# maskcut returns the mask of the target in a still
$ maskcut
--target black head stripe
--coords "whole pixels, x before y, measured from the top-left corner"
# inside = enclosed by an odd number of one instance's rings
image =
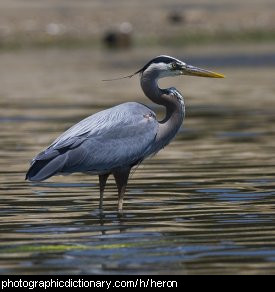
[[[167,64],[174,63],[176,64],[175,70],[181,69],[180,68],[180,65],[177,63],[180,61],[172,57],[164,55],[162,55],[155,58],[150,61],[142,68],[134,73],[130,75],[125,76],[117,78],[107,79],[101,80],[104,81],[109,81],[118,80],[126,78],[130,78],[139,73],[143,73],[150,65],[154,63],[154,64],[163,63]],[[179,67],[177,67],[178,65]]]
[[[141,73],[145,71],[151,64],[155,64],[162,63],[168,64],[172,62],[176,62],[178,61],[174,58],[167,56],[162,55],[164,56],[159,56],[155,58],[150,61],[142,68],[138,71],[135,73]]]

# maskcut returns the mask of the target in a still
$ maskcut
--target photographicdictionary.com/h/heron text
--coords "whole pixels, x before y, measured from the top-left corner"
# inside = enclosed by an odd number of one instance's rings
[[[39,288],[40,289],[63,288],[103,288],[107,289],[114,288],[178,288],[178,280],[162,280],[150,278],[144,279],[139,278],[132,280],[114,280],[116,279],[108,280],[92,280],[80,278],[76,279],[73,278],[65,279],[52,278],[43,280],[40,279],[36,280],[30,280],[32,279],[25,280],[24,278],[14,279],[7,278],[7,279],[1,281],[1,290],[21,288],[31,290]]]

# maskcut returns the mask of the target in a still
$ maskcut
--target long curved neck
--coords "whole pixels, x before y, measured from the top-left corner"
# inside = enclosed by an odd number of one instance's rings
[[[141,86],[146,96],[152,101],[157,104],[164,106],[166,109],[166,115],[164,119],[159,122],[159,131],[156,138],[156,142],[161,145],[161,148],[167,145],[176,134],[178,131],[183,121],[185,112],[184,102],[183,98],[180,94],[176,89],[160,89],[157,83],[158,77],[157,73],[153,71],[149,72],[144,71],[142,74],[140,82],[141,82]]]

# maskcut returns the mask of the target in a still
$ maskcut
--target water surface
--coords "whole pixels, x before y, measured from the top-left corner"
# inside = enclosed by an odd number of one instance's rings
[[[211,274],[255,274],[275,273],[275,220],[274,131],[275,127],[274,110],[275,102],[268,98],[269,92],[273,92],[273,84],[266,85],[266,95],[261,102],[242,98],[245,91],[229,85],[232,80],[217,86],[218,90],[215,94],[213,83],[208,83],[212,96],[188,102],[186,121],[176,140],[155,157],[139,167],[132,175],[128,186],[123,215],[116,212],[117,198],[114,180],[110,180],[106,191],[103,212],[98,211],[98,195],[97,177],[78,174],[67,176],[59,176],[42,183],[24,182],[24,176],[30,159],[70,125],[92,113],[123,101],[124,95],[112,100],[104,92],[111,92],[113,84],[102,88],[100,98],[90,101],[78,87],[73,89],[72,98],[61,95],[54,97],[51,91],[47,91],[49,80],[41,79],[42,99],[34,95],[27,96],[24,90],[19,94],[22,83],[13,81],[14,95],[1,94],[0,127],[1,131],[0,152],[0,272],[16,274],[70,274],[128,273],[133,274]],[[77,66],[75,75],[65,75],[69,82],[76,75],[85,78],[88,85],[84,61],[80,70]],[[128,92],[131,100],[138,99],[131,89],[116,88],[116,92]],[[199,89],[192,95],[205,97],[204,89]],[[43,76],[43,70],[33,66],[29,70],[36,70]],[[61,74],[56,64],[53,74]],[[69,87],[73,86],[68,82],[65,86]]]

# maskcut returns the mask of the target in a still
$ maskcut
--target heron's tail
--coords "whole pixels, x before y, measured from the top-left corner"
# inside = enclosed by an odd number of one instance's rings
[[[56,174],[61,171],[65,163],[66,159],[65,155],[60,155],[51,159],[41,160],[37,160],[35,159],[28,171],[25,178],[26,180],[35,181],[42,181]]]

